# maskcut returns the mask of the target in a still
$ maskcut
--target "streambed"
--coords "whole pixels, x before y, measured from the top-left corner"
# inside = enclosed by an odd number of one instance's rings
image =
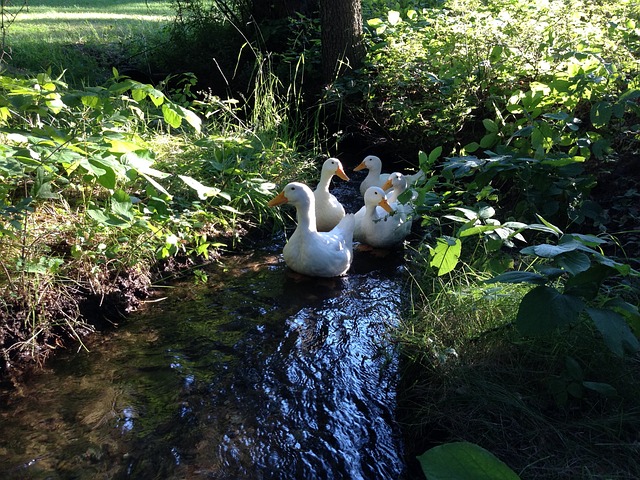
[[[284,238],[246,253],[231,255],[207,269],[207,282],[183,281],[159,292],[164,300],[153,302],[85,351],[60,355],[18,391],[1,392],[0,467],[4,478],[86,478],[327,479],[403,479],[405,467],[401,437],[394,418],[398,361],[389,333],[399,319],[405,278],[402,253],[379,254],[358,250],[348,276],[332,279],[309,279],[292,274],[282,262],[280,254]]]

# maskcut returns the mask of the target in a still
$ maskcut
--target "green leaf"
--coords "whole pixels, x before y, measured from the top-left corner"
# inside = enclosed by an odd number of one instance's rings
[[[550,333],[556,329],[576,322],[585,305],[581,299],[570,295],[565,295],[550,287],[544,286],[538,286],[527,293],[523,298],[519,306],[516,322],[518,330],[525,335],[538,335]]]
[[[504,463],[487,450],[475,444],[468,442],[453,442],[432,448],[417,457],[424,473],[428,480],[518,480],[520,477]]]
[[[586,270],[575,274],[569,278],[565,284],[564,293],[583,298],[588,300],[594,298],[598,295],[602,282],[609,277],[615,272],[612,268],[602,265],[596,263]]]
[[[496,133],[490,133],[486,135],[485,135],[481,138],[480,143],[479,142],[481,148],[485,149],[493,147],[496,143],[498,139],[498,137]]]
[[[587,308],[586,311],[596,327],[601,333],[606,344],[613,353],[619,357],[623,357],[626,352],[634,354],[640,351],[640,343],[622,316],[615,312],[609,309]]]
[[[599,128],[607,126],[610,122],[613,111],[613,107],[610,102],[602,101],[594,104],[591,108],[590,115],[590,119],[592,124],[595,128]]]
[[[220,194],[221,190],[217,188],[213,187],[209,187],[204,185],[191,177],[183,175],[178,175],[180,179],[197,192],[198,196],[202,201],[210,197],[214,197]]]
[[[577,251],[571,251],[560,256],[557,260],[558,265],[564,269],[572,275],[575,275],[581,272],[588,270],[591,265],[591,260],[585,253]]]
[[[581,384],[586,388],[596,392],[606,397],[618,397],[618,392],[614,387],[607,383],[595,382],[585,381]]]
[[[442,154],[443,148],[442,146],[439,146],[435,148],[429,153],[428,160],[428,165],[433,165],[437,160],[440,156]]]
[[[111,210],[114,214],[118,216],[123,217],[129,221],[133,219],[132,204],[130,196],[122,190],[118,190],[112,195],[111,200]]]
[[[468,153],[472,153],[476,151],[480,148],[480,144],[476,142],[472,142],[464,146],[464,151]]]
[[[597,254],[598,252],[582,244],[582,243],[571,240],[571,241],[557,244],[559,245],[544,244],[526,247],[521,250],[521,253],[526,254],[531,254],[545,258],[553,258],[559,255],[578,250],[590,253]]]
[[[490,53],[489,57],[490,63],[494,64],[498,61],[503,54],[505,48],[501,45],[494,45]]]
[[[172,105],[165,102],[162,106],[162,111],[164,120],[168,123],[171,127],[176,128],[180,127],[182,120],[181,112]]]
[[[401,20],[400,12],[399,11],[389,10],[387,16],[388,14],[388,21],[390,25],[394,26],[398,24]]]
[[[181,112],[183,117],[197,132],[201,131],[202,120],[192,111],[185,108],[181,106],[178,106]]]
[[[626,276],[630,274],[632,270],[630,265],[614,261],[614,260],[599,254],[596,254],[594,257],[595,261],[600,264],[611,268],[615,270],[622,275]]]
[[[494,208],[490,206],[485,206],[481,208],[480,208],[478,212],[478,216],[482,219],[485,220],[493,217],[496,213]]]
[[[470,225],[470,222],[462,226],[457,235],[461,238],[488,232],[493,231],[501,227],[498,225]],[[451,216],[446,216],[447,218],[451,218]]]
[[[640,336],[640,312],[638,306],[629,303],[619,298],[613,298],[607,302],[604,306],[615,311],[623,316],[634,332],[636,336]]]
[[[563,234],[562,230],[557,227],[544,219],[543,217],[538,214],[535,214],[542,223],[544,225],[548,228],[558,236],[564,235]],[[530,224],[530,228],[534,227]]]
[[[88,209],[87,212],[88,215],[99,223],[108,226],[118,227],[123,228],[129,226],[130,222],[124,220],[113,216],[114,215],[107,214],[101,210],[92,209]]]
[[[437,239],[436,246],[432,249],[430,265],[436,269],[438,277],[450,272],[456,267],[461,253],[461,243],[460,239],[444,236]]]
[[[581,381],[584,376],[583,371],[579,364],[573,357],[567,356],[565,359],[565,367],[567,372],[569,376],[572,380]]]
[[[536,273],[530,272],[513,271],[503,273],[485,281],[485,283],[529,283],[539,285],[544,285],[548,279],[544,276]]]

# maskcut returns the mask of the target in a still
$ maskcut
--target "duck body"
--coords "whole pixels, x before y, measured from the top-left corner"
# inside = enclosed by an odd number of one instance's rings
[[[345,215],[345,210],[343,206],[329,190],[330,182],[334,175],[346,181],[349,180],[340,161],[335,158],[328,158],[324,163],[321,172],[320,180],[313,193],[315,198],[316,227],[319,232],[329,231],[335,227]]]
[[[355,240],[377,248],[391,248],[401,243],[411,231],[411,224],[406,215],[397,210],[393,210],[387,201],[384,191],[379,187],[369,187],[364,195],[365,206],[355,214],[357,220],[354,235]]]
[[[310,188],[304,184],[297,182],[292,182],[287,185],[281,193],[269,202],[269,206],[274,206],[286,203],[290,203],[295,206],[297,214],[297,227],[283,248],[283,257],[286,264],[291,270],[304,275],[316,277],[333,277],[345,274],[351,266],[353,255],[353,235],[355,223],[354,214],[346,214],[335,227],[327,232],[318,232],[316,227],[315,210],[315,198]]]

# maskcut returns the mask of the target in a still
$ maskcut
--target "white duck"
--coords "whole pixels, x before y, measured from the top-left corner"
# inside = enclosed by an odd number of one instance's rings
[[[344,180],[349,182],[349,178],[346,174],[340,161],[336,158],[328,158],[323,165],[319,182],[314,192],[315,202],[316,222],[318,231],[329,231],[336,226],[345,215],[345,210],[343,206],[329,190],[331,179],[335,175]]]
[[[407,216],[413,215],[414,211],[414,207],[410,202],[414,200],[415,192],[412,192],[412,196],[408,202],[401,203],[398,199],[408,188],[408,182],[406,176],[399,172],[392,172],[389,176],[386,182],[383,184],[382,189],[386,192],[387,200],[392,209],[399,211]]]
[[[400,212],[392,210],[387,201],[384,191],[379,187],[369,187],[364,196],[365,206],[355,214],[356,220],[356,224],[354,236],[355,240],[369,245],[376,248],[390,248],[402,242],[411,231],[411,222],[407,220],[407,216]]]
[[[381,187],[386,181],[389,175],[388,173],[382,174],[382,163],[380,157],[369,155],[358,165],[354,169],[354,171],[358,171],[368,169],[368,173],[364,180],[360,183],[360,191],[363,196],[367,189],[372,186]]]
[[[380,158],[376,156],[371,155],[366,157],[359,165],[354,168],[354,171],[359,171],[365,169],[369,170],[367,175],[360,185],[360,191],[362,196],[370,186],[375,186],[382,187],[389,177],[390,174],[386,173],[382,173],[382,162]],[[411,175],[405,175],[405,177],[409,186],[415,184],[424,177],[424,172],[421,170]]]
[[[313,193],[309,187],[302,183],[293,182],[286,185],[283,191],[269,202],[268,206],[274,206],[286,203],[290,203],[296,207],[297,213],[297,227],[284,247],[283,252],[284,261],[291,270],[304,275],[319,277],[331,277],[343,275],[350,267],[353,257],[353,234],[355,222],[354,214],[347,214],[330,232],[318,232],[316,227],[315,208],[315,199]]]

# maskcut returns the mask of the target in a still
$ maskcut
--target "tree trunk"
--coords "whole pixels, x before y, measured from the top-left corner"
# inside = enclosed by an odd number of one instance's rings
[[[347,71],[358,68],[365,54],[362,38],[362,17],[361,0],[320,0],[321,39],[322,49],[322,70],[324,82],[329,83],[342,75]]]

